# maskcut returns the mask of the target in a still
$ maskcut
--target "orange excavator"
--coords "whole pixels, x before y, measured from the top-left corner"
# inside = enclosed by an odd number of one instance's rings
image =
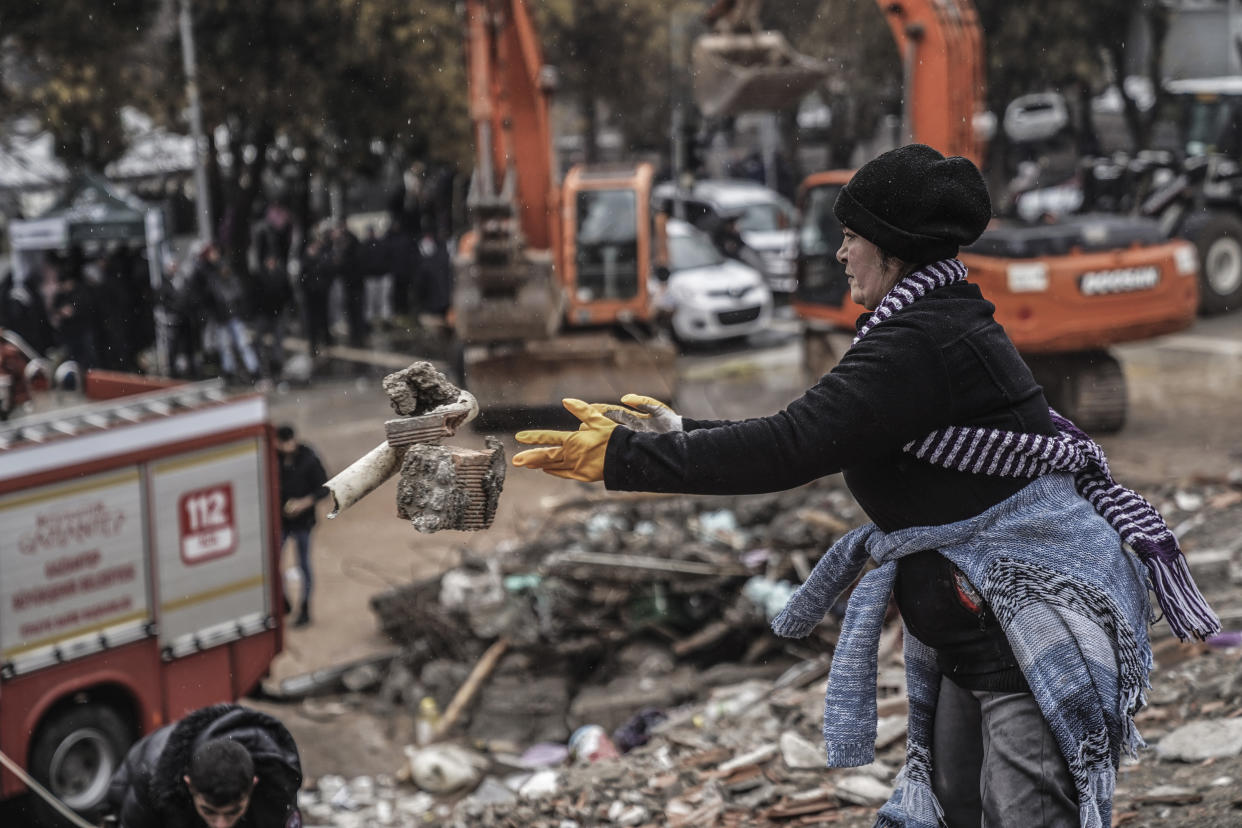
[[[461,238],[456,259],[453,319],[458,345],[458,374],[485,410],[545,405],[566,396],[613,400],[634,388],[654,388],[671,399],[675,390],[675,349],[655,336],[650,288],[655,222],[650,210],[653,167],[646,163],[572,167],[560,182],[549,115],[549,98],[556,84],[553,70],[544,64],[538,36],[526,4],[520,0],[468,0],[464,3],[470,112],[474,130],[476,161],[467,201],[473,228]]]
[[[995,219],[980,240],[960,253],[971,278],[997,307],[996,315],[1032,369],[1053,406],[1088,431],[1115,432],[1124,425],[1127,405],[1124,372],[1109,347],[1184,329],[1193,323],[1198,299],[1198,258],[1192,245],[1180,240],[1167,241],[1155,221],[1112,215],[1085,214],[1052,223],[1027,225]],[[980,164],[985,146],[976,128],[985,110],[982,40],[977,15],[970,0],[878,0],[902,55],[906,88],[904,122],[907,140],[929,144],[947,155],[962,155]],[[834,257],[843,233],[831,210],[838,192],[851,179],[852,171],[824,171],[810,176],[800,185],[796,311],[806,323],[808,368],[816,376],[829,368],[834,356],[831,331],[851,330],[864,309],[850,301],[844,270]]]

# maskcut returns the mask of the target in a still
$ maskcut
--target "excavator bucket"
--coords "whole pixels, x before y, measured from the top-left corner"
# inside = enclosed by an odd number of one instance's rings
[[[721,117],[754,110],[780,110],[790,108],[827,77],[829,69],[827,63],[796,52],[780,32],[765,31],[753,34],[712,34],[698,37],[692,50],[693,92],[698,107],[706,117]]]
[[[514,256],[499,266],[489,263],[485,255],[460,256],[455,263],[454,322],[457,336],[463,343],[536,340],[549,339],[555,335],[564,309],[564,297],[555,280],[551,257],[546,251],[525,251],[522,255]]]

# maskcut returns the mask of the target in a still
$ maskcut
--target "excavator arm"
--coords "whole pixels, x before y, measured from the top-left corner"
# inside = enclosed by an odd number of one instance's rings
[[[1124,424],[1127,404],[1122,366],[1107,348],[1183,329],[1193,321],[1197,297],[1192,254],[1182,242],[1165,242],[1152,224],[1087,216],[1054,225],[1023,226],[994,223],[978,242],[959,254],[973,280],[996,307],[996,317],[1031,367],[1053,405],[1087,431],[1116,431]],[[984,112],[984,65],[980,26],[971,0],[878,0],[896,41],[904,65],[906,140],[928,144],[947,155],[962,155],[981,165],[984,145],[975,123]],[[798,199],[802,217],[799,232],[797,314],[807,322],[807,353],[815,377],[828,368],[836,349],[829,337],[833,330],[850,332],[863,309],[850,301],[844,270],[834,256],[843,234],[831,206],[853,173],[842,169],[814,173],[803,182]],[[1104,290],[1098,286],[1126,281],[1128,288]]]
[[[470,110],[476,145],[476,190],[470,194],[475,204],[502,201],[515,208],[522,237],[527,244],[538,249],[553,248],[553,223],[558,187],[552,169],[552,135],[549,118],[549,93],[554,83],[550,67],[546,67],[529,12],[522,0],[467,0],[467,45],[469,66]]]
[[[671,396],[675,372],[673,348],[651,339],[649,285],[651,246],[650,194],[653,169],[649,163],[621,163],[602,168],[574,167],[559,184],[549,112],[552,72],[545,64],[534,24],[524,0],[469,0],[464,4],[470,115],[473,123],[476,157],[468,202],[473,227],[459,243],[453,304],[454,327],[460,349],[457,374],[486,409],[546,405],[566,396],[613,400],[636,388]]]
[[[976,124],[985,111],[986,86],[984,73],[982,35],[976,11],[970,0],[876,0],[885,15],[903,62],[905,112],[903,118],[907,140],[928,144],[948,155],[962,155],[981,166],[984,147]]]
[[[465,342],[523,341],[553,337],[563,312],[564,298],[555,277],[559,239],[557,183],[553,171],[548,95],[552,85],[528,10],[522,0],[467,0],[465,7],[466,42],[470,111],[475,137],[476,161],[468,201],[473,227],[462,242],[455,268],[454,312],[457,334]]]

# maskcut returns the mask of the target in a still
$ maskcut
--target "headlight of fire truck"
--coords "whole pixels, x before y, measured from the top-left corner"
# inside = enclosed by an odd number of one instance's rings
[[[1176,245],[1174,252],[1174,261],[1178,274],[1184,276],[1196,275],[1199,267],[1199,261],[1197,249],[1190,243]]]
[[[1049,282],[1047,265],[1039,262],[1010,263],[1007,267],[1007,284],[1010,291],[1014,293],[1041,292],[1047,290]]]

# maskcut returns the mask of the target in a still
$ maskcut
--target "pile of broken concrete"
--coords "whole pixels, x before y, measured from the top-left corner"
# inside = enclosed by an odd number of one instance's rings
[[[322,778],[302,795],[307,825],[549,826],[749,826],[870,825],[904,758],[906,704],[899,618],[890,616],[881,640],[876,761],[863,769],[827,770],[820,734],[825,684],[838,623],[831,615],[810,640],[791,643],[771,636],[766,623],[824,548],[863,517],[840,486],[830,480],[779,495],[755,498],[591,497],[555,504],[523,540],[507,543],[438,577],[376,596],[372,606],[401,651],[368,671],[354,689],[369,688],[383,704],[460,714],[432,738],[407,748],[408,763],[389,778]],[[1170,638],[1163,623],[1152,628],[1157,667],[1140,727],[1153,749],[1122,765],[1113,825],[1191,824],[1222,828],[1242,820],[1242,555],[1242,480],[1195,481],[1147,492],[1179,534],[1197,580],[1222,617],[1225,633],[1208,643],[1187,645]]]

